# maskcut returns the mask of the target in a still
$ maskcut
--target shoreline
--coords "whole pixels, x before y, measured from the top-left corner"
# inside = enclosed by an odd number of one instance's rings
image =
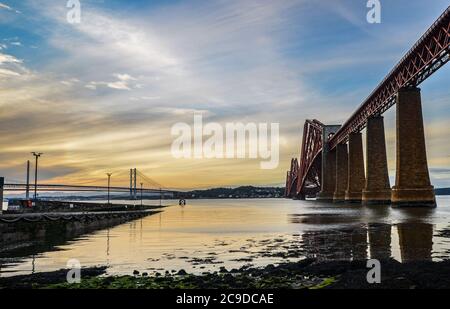
[[[71,289],[108,289],[112,288],[139,289],[249,289],[409,289],[425,289],[446,288],[450,286],[450,260],[438,262],[426,261],[421,261],[402,263],[392,259],[381,261],[381,284],[369,284],[366,279],[367,273],[370,269],[366,267],[366,260],[350,261],[335,261],[319,262],[314,259],[306,259],[301,261],[281,264],[276,266],[270,264],[261,268],[242,267],[238,269],[229,270],[222,268],[216,272],[207,272],[200,275],[187,274],[183,269],[174,274],[167,273],[150,275],[135,270],[133,274],[120,276],[105,276],[107,270],[106,266],[86,268],[81,269],[82,282],[78,284],[66,284],[66,275],[68,270],[64,270],[0,278],[0,288],[17,288],[28,289],[32,288]]]
[[[36,248],[35,253],[48,251],[50,248],[81,236],[87,234],[103,229],[111,227],[148,216],[154,215],[164,210],[162,206],[160,209],[156,208],[145,210],[99,211],[56,212],[40,213],[4,214],[0,216],[0,255],[5,255],[19,257],[26,256],[28,252],[27,248]]]

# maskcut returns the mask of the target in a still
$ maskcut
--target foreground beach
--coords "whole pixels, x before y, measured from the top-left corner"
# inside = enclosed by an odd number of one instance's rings
[[[366,279],[368,269],[364,260],[349,262],[348,261],[318,262],[314,259],[306,259],[299,262],[282,264],[277,266],[269,265],[263,268],[244,268],[228,270],[224,268],[217,272],[194,275],[181,270],[174,274],[166,273],[149,276],[145,273],[136,271],[132,274],[124,276],[104,276],[107,267],[83,269],[81,283],[70,284],[66,282],[66,275],[68,270],[5,278],[0,278],[0,288],[77,289],[175,289],[183,288],[188,289],[320,289],[354,289],[358,288],[375,289],[418,289],[445,288],[450,286],[450,260],[439,262],[418,262],[400,263],[392,259],[381,261],[381,284],[369,284]]]

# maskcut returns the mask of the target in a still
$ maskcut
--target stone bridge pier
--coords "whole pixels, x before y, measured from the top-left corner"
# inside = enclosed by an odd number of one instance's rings
[[[364,188],[365,184],[364,156],[363,151],[362,134],[358,132],[359,133],[352,133],[349,135],[348,148],[348,177],[347,188],[345,194],[345,202],[361,202],[362,198],[362,192]]]
[[[434,189],[430,182],[426,151],[420,89],[415,87],[399,89],[396,100],[396,175],[394,187],[391,189],[389,178],[385,139],[384,118],[379,115],[368,118],[366,132],[366,169],[364,169],[362,133],[350,133],[347,143],[341,143],[331,150],[327,141],[341,126],[325,126],[323,132],[324,146],[322,156],[322,189],[318,196],[318,200],[341,202],[361,202],[365,204],[392,204],[392,206],[436,206]]]
[[[345,202],[345,195],[347,187],[348,179],[348,149],[346,143],[342,143],[336,146],[336,181],[334,194],[333,199],[334,202]]]
[[[338,131],[341,126],[339,125],[324,125],[322,133],[323,146],[322,153],[322,171],[321,190],[317,196],[317,200],[326,201],[333,201],[335,189],[336,189],[336,149],[330,150],[328,142],[329,138]]]
[[[396,132],[397,136],[396,147],[396,174],[395,185],[392,189],[392,206],[436,206],[434,188],[431,186],[427,161],[425,140],[422,111],[420,89],[415,87],[400,89],[397,95],[396,110]]]
[[[364,188],[362,194],[362,202],[365,204],[389,204],[391,200],[391,192],[388,169],[385,138],[384,125],[384,118],[381,116],[375,116],[369,118],[367,122],[366,137],[366,168],[367,176]]]

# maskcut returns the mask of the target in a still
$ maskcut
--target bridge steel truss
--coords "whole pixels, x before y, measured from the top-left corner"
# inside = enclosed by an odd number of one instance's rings
[[[286,187],[285,192],[285,196],[294,198],[295,196],[295,189],[297,185],[298,177],[298,173],[299,167],[297,158],[292,158],[291,161],[290,169],[287,174]]]
[[[407,87],[416,87],[447,63],[450,59],[450,5],[444,12],[421,37],[357,109],[336,133],[328,141],[330,150],[335,148],[338,144],[346,142],[350,134],[354,132],[359,132],[365,128],[368,118],[374,116],[382,114],[395,104],[396,96],[399,89]],[[292,163],[298,159],[291,159],[291,169],[288,173],[286,184],[286,197],[303,198],[310,194],[312,195],[320,191],[321,167],[321,156],[323,144],[322,128],[323,124],[316,120],[307,120],[304,126],[302,148],[298,168]]]
[[[422,36],[367,98],[336,133],[330,140],[330,149],[334,148],[340,143],[347,141],[350,133],[361,131],[365,126],[369,117],[382,114],[395,104],[395,97],[399,89],[406,87],[414,87],[420,84],[450,60],[450,6],[445,11]]]
[[[301,155],[300,165],[295,157],[291,161],[291,169],[288,173],[288,181],[286,187],[287,196],[295,198],[304,198],[308,195],[317,193],[320,188],[321,161],[319,157],[322,149],[322,133],[323,125],[320,121],[313,119],[315,120],[306,120],[304,125]]]

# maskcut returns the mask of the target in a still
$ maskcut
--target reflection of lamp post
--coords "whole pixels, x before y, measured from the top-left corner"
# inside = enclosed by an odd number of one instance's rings
[[[108,204],[110,204],[110,181],[112,173],[107,173],[108,179]]]
[[[141,184],[141,207],[143,204],[143,184],[141,181],[140,186]]]
[[[37,182],[38,164],[38,159],[43,153],[32,152],[32,154],[35,158],[35,181],[34,196],[34,200],[38,199],[37,198]]]

